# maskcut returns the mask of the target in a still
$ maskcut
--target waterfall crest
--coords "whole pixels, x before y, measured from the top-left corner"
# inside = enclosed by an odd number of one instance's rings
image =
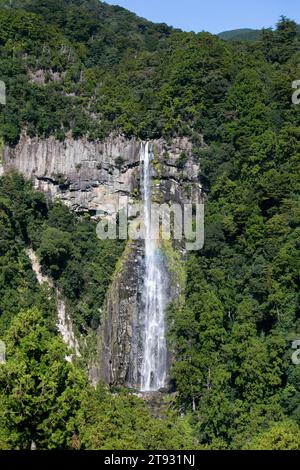
[[[151,232],[151,210],[152,188],[151,166],[152,152],[148,143],[141,145],[141,163],[143,167],[142,180],[142,187],[144,207],[144,227],[145,249],[145,276],[143,290],[143,320],[144,324],[143,343],[143,349],[141,369],[141,391],[156,391],[162,388],[166,385],[167,371],[167,352],[165,320],[165,312],[167,304],[166,298],[167,280],[168,277],[164,265],[163,258],[159,243],[159,240],[154,239]]]

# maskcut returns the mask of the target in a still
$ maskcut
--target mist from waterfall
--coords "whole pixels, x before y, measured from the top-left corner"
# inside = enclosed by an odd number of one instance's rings
[[[167,369],[167,351],[165,323],[167,274],[164,266],[162,253],[159,244],[159,240],[154,239],[151,235],[151,210],[152,188],[151,166],[152,152],[148,143],[141,146],[142,186],[144,209],[144,227],[145,249],[145,274],[143,290],[143,305],[144,309],[143,314],[144,327],[143,342],[143,352],[141,368],[141,391],[157,391],[166,385]]]

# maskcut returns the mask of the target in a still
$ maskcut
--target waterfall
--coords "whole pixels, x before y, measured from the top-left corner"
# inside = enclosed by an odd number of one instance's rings
[[[166,385],[167,368],[167,350],[165,326],[166,293],[167,285],[167,275],[164,265],[163,258],[159,243],[151,234],[151,209],[152,189],[151,166],[152,151],[149,148],[149,143],[142,144],[141,151],[141,165],[143,162],[142,186],[144,209],[144,227],[145,249],[145,274],[143,290],[143,318],[144,322],[143,343],[143,349],[141,369],[141,391],[156,391],[162,388]]]

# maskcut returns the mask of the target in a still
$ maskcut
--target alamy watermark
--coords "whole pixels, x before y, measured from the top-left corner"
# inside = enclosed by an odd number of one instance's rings
[[[128,198],[125,196],[119,198],[119,206],[117,210],[113,207],[104,217],[102,212],[97,212],[97,218],[102,216],[97,225],[97,235],[100,240],[125,240],[129,239],[134,240],[144,240],[148,237],[154,240],[174,240],[184,242],[186,251],[194,251],[202,249],[204,244],[204,203],[172,204],[162,204],[152,203],[149,211],[150,215],[148,221],[145,215],[145,208],[142,202],[131,204],[128,203]],[[105,210],[110,210],[107,206]]]

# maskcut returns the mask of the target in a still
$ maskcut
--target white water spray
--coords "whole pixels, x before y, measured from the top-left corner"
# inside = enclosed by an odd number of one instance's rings
[[[144,225],[145,247],[145,275],[143,292],[144,320],[143,356],[141,370],[141,391],[156,391],[162,388],[166,385],[167,368],[167,349],[165,329],[165,320],[167,277],[163,262],[162,254],[159,245],[159,241],[154,239],[151,235],[151,204],[152,192],[151,163],[152,153],[149,149],[149,143],[142,144],[141,153],[141,163],[143,163],[143,173],[142,184],[144,203]]]

